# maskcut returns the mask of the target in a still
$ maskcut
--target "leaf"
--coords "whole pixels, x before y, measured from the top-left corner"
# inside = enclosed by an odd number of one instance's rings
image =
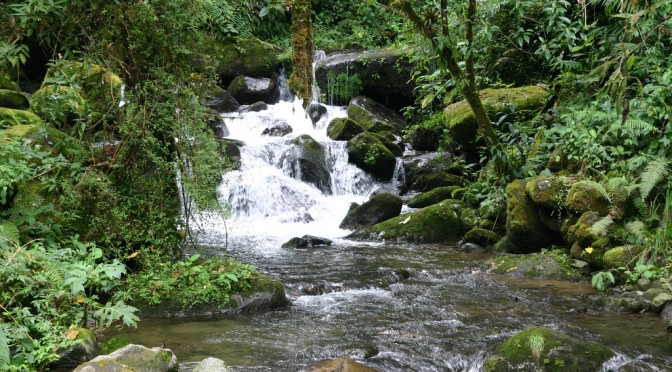
[[[136,251],[132,253],[127,257],[130,259],[135,258],[139,253],[140,252]]]
[[[594,248],[590,247],[588,247],[583,250],[589,254],[593,254],[592,253],[594,250]]]
[[[263,7],[259,12],[259,17],[263,18],[264,17],[269,14],[270,10],[268,7]]]
[[[653,160],[645,169],[641,176],[640,189],[642,199],[646,199],[655,186],[662,180],[666,179],[669,172],[669,161],[665,158],[660,157]]]
[[[66,332],[66,336],[67,340],[73,340],[79,335],[79,331],[76,330],[71,328]]]
[[[8,341],[5,334],[3,329],[0,328],[0,371],[5,371],[9,365],[11,361],[10,356],[10,352],[9,348]]]

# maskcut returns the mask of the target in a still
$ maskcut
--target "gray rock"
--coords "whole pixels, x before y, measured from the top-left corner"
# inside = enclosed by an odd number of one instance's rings
[[[287,242],[282,245],[283,248],[306,248],[330,246],[332,243],[332,241],[328,239],[314,236],[310,235],[305,235],[301,237],[295,237],[291,239]]]
[[[272,79],[266,78],[253,78],[248,76],[240,75],[233,79],[227,90],[240,104],[251,104],[260,101],[262,101],[269,104],[277,102],[280,93],[276,90],[276,83]]]
[[[306,111],[311,120],[313,124],[316,124],[325,113],[326,115],[327,109],[324,105],[316,103],[312,103],[307,106]]]
[[[347,109],[348,117],[356,122],[366,130],[370,132],[378,133],[389,132],[400,136],[401,132],[407,125],[404,119],[396,112],[365,96],[360,96],[352,99],[349,104]]]
[[[293,132],[293,129],[288,123],[280,121],[276,121],[270,126],[262,131],[261,135],[269,136],[274,137],[283,137]]]
[[[77,329],[78,333],[76,339],[77,343],[74,345],[66,349],[58,351],[60,359],[49,366],[54,369],[63,368],[73,368],[100,355],[100,349],[98,346],[95,334],[86,329]]]
[[[241,110],[242,113],[249,112],[259,112],[264,111],[268,109],[268,105],[264,102],[263,101],[260,101],[253,103],[246,107]]]
[[[140,345],[130,344],[110,354],[98,356],[90,361],[77,367],[74,372],[85,372],[107,370],[98,368],[106,363],[114,367],[113,371],[131,371],[156,372],[177,371],[178,367],[177,358],[171,350],[158,347],[150,348]]]
[[[233,370],[227,366],[225,362],[220,359],[212,357],[210,357],[203,360],[196,365],[192,371],[195,372],[233,372]]]
[[[227,137],[230,133],[224,121],[224,120],[218,112],[214,110],[207,113],[208,126],[212,131],[216,138],[222,138]]]
[[[665,292],[661,293],[654,297],[652,301],[653,306],[657,308],[661,308],[661,309],[666,305],[670,303],[672,303],[672,294]]]
[[[222,113],[233,112],[237,111],[240,105],[227,91],[220,87],[214,87],[209,93],[209,95],[202,100],[203,105],[218,112]]]
[[[326,161],[326,156],[324,147],[318,142],[308,135],[303,135],[291,141],[294,146],[280,157],[279,166],[287,172],[291,177],[296,178],[313,185],[326,194],[332,194],[331,183],[331,176]]]
[[[666,321],[671,322],[672,322],[672,302],[667,302],[669,303],[666,303],[661,312],[661,318]]]
[[[402,202],[399,196],[389,193],[382,193],[373,196],[366,202],[361,205],[354,208],[349,211],[341,223],[339,227],[343,229],[358,229],[370,226],[400,215],[402,206]]]

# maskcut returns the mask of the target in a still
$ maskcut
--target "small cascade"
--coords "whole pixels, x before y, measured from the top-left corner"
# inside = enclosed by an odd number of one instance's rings
[[[312,77],[313,81],[312,90],[312,101],[317,103],[321,102],[321,92],[316,80],[316,74],[315,74],[317,67],[318,63],[326,58],[327,56],[325,52],[321,50],[315,50],[313,57],[313,68]]]
[[[280,70],[277,80],[277,84],[279,91],[279,101],[286,101],[290,102],[294,100],[294,96],[290,89],[288,85],[288,80],[284,66]]]

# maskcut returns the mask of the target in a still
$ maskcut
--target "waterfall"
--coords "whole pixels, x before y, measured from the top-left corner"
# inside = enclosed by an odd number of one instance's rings
[[[319,86],[316,80],[316,71],[318,63],[327,57],[325,52],[321,50],[316,50],[313,55],[312,76],[313,81],[312,88],[312,102],[321,102],[321,94]]]

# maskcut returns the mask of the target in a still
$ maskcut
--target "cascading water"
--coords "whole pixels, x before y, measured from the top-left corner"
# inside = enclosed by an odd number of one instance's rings
[[[222,203],[231,206],[231,214],[226,223],[220,216],[200,215],[198,224],[203,230],[198,242],[213,254],[227,254],[240,261],[249,262],[266,274],[282,281],[293,304],[290,309],[256,314],[244,314],[208,320],[143,320],[138,330],[129,334],[132,342],[153,346],[165,342],[177,355],[186,371],[195,362],[209,356],[221,358],[238,371],[309,371],[321,360],[346,356],[383,371],[481,371],[487,356],[513,334],[531,326],[559,329],[581,338],[604,343],[618,352],[604,367],[603,371],[619,370],[622,365],[656,372],[672,365],[672,343],[658,317],[637,315],[629,317],[587,313],[578,297],[593,292],[588,284],[493,277],[482,271],[489,254],[468,254],[446,245],[363,244],[342,240],[347,231],[337,228],[352,202],[362,203],[377,185],[372,178],[348,162],[345,142],[332,141],[326,135],[326,127],[333,118],[347,116],[344,108],[327,106],[327,112],[314,126],[299,101],[281,101],[264,111],[227,114],[225,121],[230,133],[228,137],[242,142],[240,170],[225,173],[219,192]],[[315,180],[297,160],[300,144],[308,141],[305,134],[321,144],[320,161],[326,170]],[[308,250],[284,249],[280,245],[289,238],[306,234],[335,239],[331,247]],[[265,129],[291,126],[292,132],[284,137],[262,136]],[[381,186],[392,188],[402,179],[400,161],[390,184]],[[225,236],[227,229],[229,245],[225,246]]]

